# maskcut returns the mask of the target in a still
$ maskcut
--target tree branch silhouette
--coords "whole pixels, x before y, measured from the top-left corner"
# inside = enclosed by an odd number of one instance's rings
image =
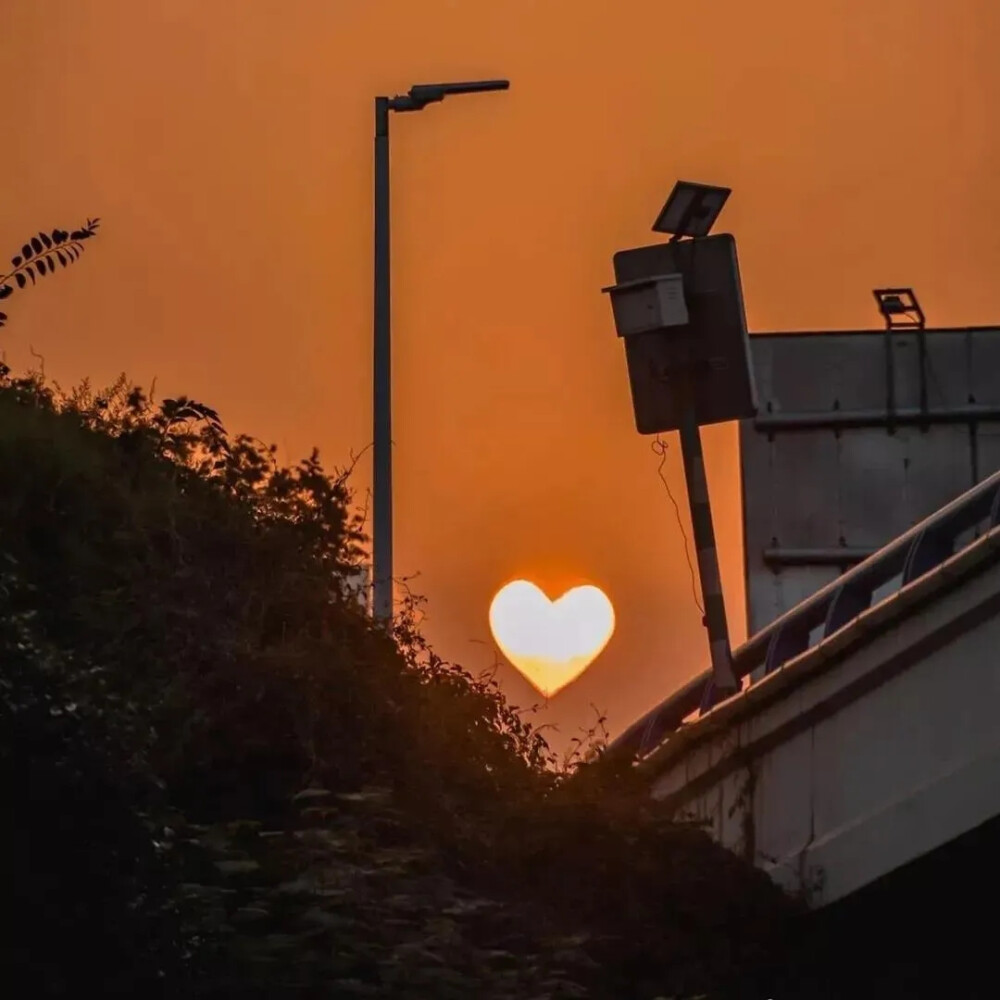
[[[53,229],[50,234],[41,231],[24,243],[19,254],[15,254],[11,259],[12,271],[0,277],[0,300],[8,298],[17,289],[24,289],[30,279],[32,285],[37,284],[37,277],[55,273],[57,264],[64,268],[79,258],[84,248],[84,241],[94,236],[100,222],[99,218],[88,219],[85,226],[70,232],[62,229]],[[8,315],[0,311],[0,327],[4,326]]]

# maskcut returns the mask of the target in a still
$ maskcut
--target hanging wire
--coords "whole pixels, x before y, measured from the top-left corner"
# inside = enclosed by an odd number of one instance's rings
[[[653,452],[659,456],[660,460],[657,471],[675,511],[677,522],[683,538],[685,556],[689,570],[692,594],[694,602],[700,613],[704,616],[705,611],[698,597],[694,568],[690,554],[689,543],[680,510],[663,470],[666,462],[668,444],[657,434],[651,445]]]

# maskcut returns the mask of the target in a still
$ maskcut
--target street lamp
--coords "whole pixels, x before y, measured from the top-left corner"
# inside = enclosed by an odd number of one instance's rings
[[[504,90],[509,88],[508,80],[486,80],[482,81],[414,85],[406,95],[375,98],[374,310],[373,439],[373,567],[374,613],[377,620],[391,620],[393,563],[392,544],[391,379],[389,192],[389,143],[388,130],[389,112],[417,111],[449,95]]]

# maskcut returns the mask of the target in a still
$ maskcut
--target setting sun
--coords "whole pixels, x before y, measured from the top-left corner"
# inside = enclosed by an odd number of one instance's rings
[[[517,579],[503,587],[494,597],[489,610],[489,620],[492,633],[503,654],[544,697],[550,697],[579,676],[596,658],[606,646],[614,630],[615,616],[611,602],[599,588],[589,585],[573,588],[553,602],[532,582]]]

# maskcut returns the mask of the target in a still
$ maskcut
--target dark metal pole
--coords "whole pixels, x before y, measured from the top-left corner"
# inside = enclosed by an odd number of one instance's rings
[[[699,427],[690,387],[687,391],[680,430],[681,447],[689,501],[704,609],[704,623],[708,632],[713,682],[716,692],[721,695],[732,694],[739,690],[733,669],[724,602]]]
[[[391,621],[393,610],[393,528],[392,505],[390,279],[389,163],[389,98],[377,97],[375,103],[374,282],[373,428],[373,601],[375,619]]]

